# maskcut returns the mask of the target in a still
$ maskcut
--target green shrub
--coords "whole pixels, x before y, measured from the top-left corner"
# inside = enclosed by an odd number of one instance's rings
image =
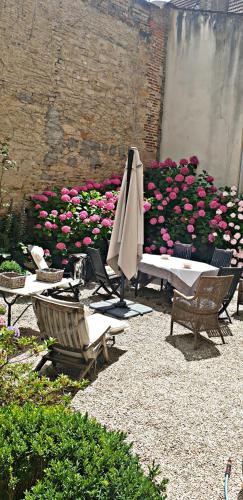
[[[24,274],[24,272],[23,270],[18,263],[13,260],[6,260],[2,262],[0,266],[0,272],[15,272],[20,274]]]
[[[150,500],[165,499],[166,480],[156,484],[153,477],[158,473],[157,468],[152,467],[147,475],[142,471],[138,457],[131,454],[131,445],[126,442],[126,437],[122,432],[109,431],[94,420],[90,420],[87,416],[72,412],[63,407],[36,407],[28,403],[22,407],[16,406],[10,406],[0,409],[0,498],[4,499],[49,500],[89,500],[93,499],[100,500]]]

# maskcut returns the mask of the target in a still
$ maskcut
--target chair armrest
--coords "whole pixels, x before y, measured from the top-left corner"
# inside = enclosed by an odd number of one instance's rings
[[[174,290],[174,299],[178,298],[182,298],[189,301],[193,300],[195,298],[194,294],[193,296],[187,296],[183,294],[177,290]]]
[[[98,336],[92,341],[88,344],[89,345],[84,346],[84,351],[90,350],[89,349],[94,347],[98,344],[100,343],[100,342],[106,335],[109,331],[110,330],[110,326]]]

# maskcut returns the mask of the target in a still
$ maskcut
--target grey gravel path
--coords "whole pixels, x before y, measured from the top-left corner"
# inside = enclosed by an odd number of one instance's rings
[[[231,329],[233,336],[227,336],[225,345],[221,345],[221,340],[217,337],[210,340],[204,336],[197,351],[193,350],[192,336],[179,325],[175,325],[175,334],[172,339],[168,339],[170,319],[170,308],[163,294],[152,288],[148,288],[140,293],[139,301],[149,304],[154,308],[154,312],[144,317],[137,317],[130,320],[130,332],[117,336],[116,346],[110,350],[111,356],[111,363],[95,374],[92,382],[84,392],[80,391],[73,400],[73,408],[89,414],[111,429],[119,429],[127,432],[129,440],[134,442],[133,450],[139,454],[145,467],[154,460],[161,465],[162,476],[169,478],[168,500],[223,500],[223,483],[224,471],[227,460],[231,456],[233,463],[232,474],[230,480],[230,500],[237,500],[241,487],[241,461],[243,454],[242,421],[242,383],[243,365],[242,330],[243,308],[240,318],[234,320]],[[30,310],[21,321],[21,325],[36,328],[33,312]],[[231,312],[235,312],[235,303],[231,308]]]

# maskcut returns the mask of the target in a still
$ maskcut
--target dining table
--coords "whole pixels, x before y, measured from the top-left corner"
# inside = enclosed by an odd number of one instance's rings
[[[180,292],[186,295],[192,295],[194,294],[199,280],[201,276],[217,276],[219,269],[206,263],[198,261],[174,257],[166,254],[155,255],[144,253],[138,265],[138,272],[147,274],[150,277],[168,281],[171,285]]]

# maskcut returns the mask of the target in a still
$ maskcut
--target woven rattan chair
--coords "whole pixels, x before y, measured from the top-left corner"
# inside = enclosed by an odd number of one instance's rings
[[[222,267],[229,267],[231,263],[231,261],[233,254],[233,250],[227,250],[215,248],[214,251],[210,264],[215,267],[221,268]]]
[[[127,327],[127,323],[99,314],[85,315],[84,306],[75,302],[70,302],[56,299],[52,297],[46,297],[39,295],[34,295],[32,299],[33,306],[41,336],[46,339],[51,337],[56,339],[56,343],[51,346],[36,367],[35,370],[39,371],[48,359],[53,362],[54,367],[58,363],[65,364],[80,368],[80,379],[86,375],[101,352],[102,352],[106,363],[109,359],[107,344],[108,332],[112,335],[122,332]]]
[[[225,297],[224,297],[221,310],[219,312],[219,316],[221,316],[224,312],[230,323],[232,323],[232,321],[228,312],[227,309],[229,305],[232,300],[242,275],[242,269],[237,267],[233,268],[231,267],[227,267],[229,268],[220,268],[218,275],[219,276],[227,276],[232,275],[233,277],[230,287]]]
[[[196,349],[198,345],[198,336],[201,331],[205,331],[209,334],[212,332],[218,332],[221,337],[223,343],[225,343],[219,322],[218,315],[223,303],[224,298],[227,294],[232,281],[232,276],[213,277],[201,276],[197,288],[195,295],[192,297],[187,297],[175,290],[174,294],[171,318],[171,324],[170,335],[173,335],[173,324],[176,322],[191,330],[194,334],[195,339],[194,344],[194,348]]]
[[[175,257],[186,259],[191,259],[193,245],[191,244],[184,244],[179,242],[175,242],[173,250],[174,250],[173,255]]]
[[[120,276],[114,273],[108,274],[99,249],[88,247],[87,250],[87,254],[89,255],[91,262],[96,281],[98,284],[97,288],[94,290],[93,295],[99,292],[100,289],[104,289],[108,296],[110,298],[113,294],[120,298],[118,290],[120,286],[120,282],[121,280]]]
[[[49,294],[54,297],[60,296],[63,292],[67,293],[71,293],[73,296],[75,301],[79,301],[80,288],[81,284],[81,279],[74,279],[70,274],[70,281],[66,286],[55,288],[49,291]],[[38,269],[47,269],[48,265],[44,257],[44,249],[38,246],[34,246],[28,245],[28,249],[35,264]]]

